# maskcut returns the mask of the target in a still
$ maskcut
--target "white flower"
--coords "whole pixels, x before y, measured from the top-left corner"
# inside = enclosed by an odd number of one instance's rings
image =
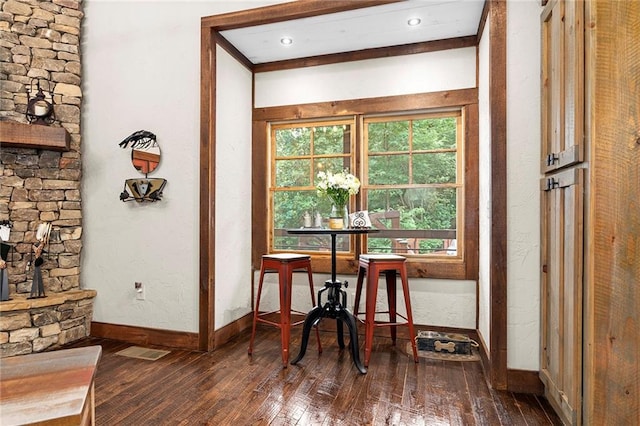
[[[317,176],[318,180],[316,187],[319,193],[328,196],[336,206],[341,207],[347,204],[349,195],[354,195],[358,193],[360,186],[360,182],[358,178],[346,171],[335,173],[320,171]]]

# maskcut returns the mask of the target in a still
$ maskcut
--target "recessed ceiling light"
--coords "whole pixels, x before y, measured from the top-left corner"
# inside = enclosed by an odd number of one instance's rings
[[[419,18],[412,18],[408,20],[407,23],[410,26],[416,26],[420,24],[421,23],[421,19]]]
[[[283,37],[282,37],[280,41],[281,44],[287,46],[292,44],[293,43],[293,39],[290,37],[285,37],[287,36]]]

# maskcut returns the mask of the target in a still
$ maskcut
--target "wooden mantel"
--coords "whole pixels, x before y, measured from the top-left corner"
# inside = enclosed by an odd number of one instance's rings
[[[70,147],[70,136],[66,129],[62,127],[52,127],[44,125],[28,124],[11,121],[0,121],[0,144],[5,147],[44,149],[59,151],[69,151]]]

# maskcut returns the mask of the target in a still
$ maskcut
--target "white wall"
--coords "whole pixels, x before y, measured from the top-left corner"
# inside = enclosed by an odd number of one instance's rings
[[[255,90],[256,106],[260,107],[385,96],[470,88],[476,86],[476,49],[472,47],[393,58],[378,59],[256,74],[255,79]],[[476,281],[433,280],[429,279],[410,279],[412,309],[415,324],[454,327],[476,329]],[[277,278],[273,276],[264,280],[275,284],[264,287],[265,293],[261,302],[260,310],[277,308]],[[305,280],[298,276],[295,281],[298,291],[293,293],[294,304],[309,308],[309,298]],[[327,277],[315,276],[315,283],[318,290]],[[353,285],[347,289],[349,303],[353,303]],[[379,291],[380,299],[384,300],[385,291],[382,285]],[[350,283],[355,284],[355,277],[344,276]]]
[[[199,211],[200,17],[278,2],[240,1],[194,2],[186,1],[106,1],[90,0],[83,3],[85,15],[82,40],[84,101],[82,118],[83,164],[83,241],[81,287],[97,289],[93,321],[190,332],[198,332]],[[117,144],[133,132],[142,129],[155,132],[162,151],[161,166],[149,177],[162,177],[168,180],[163,201],[152,203],[121,202],[118,197],[126,178],[140,177],[130,163],[130,150],[121,150]],[[232,276],[233,287],[216,286],[217,303],[228,304],[228,308],[245,312],[249,303],[248,292],[235,294],[236,285],[251,272]],[[250,146],[245,134],[228,138],[224,127],[220,136],[223,159],[231,154],[227,147],[246,153]],[[227,209],[248,211],[245,182],[237,198],[228,195]],[[230,226],[222,214],[218,221],[225,227],[216,231],[218,238],[239,240],[226,232],[246,232]],[[227,100],[225,106],[235,109],[246,110],[246,98],[224,95],[224,85],[219,88]],[[135,301],[134,281],[142,281],[146,289],[146,301]],[[222,309],[216,325],[234,315]],[[245,252],[246,241],[242,238],[232,250]],[[249,158],[243,158],[236,166],[246,168]]]
[[[507,8],[507,365],[508,369],[539,370],[540,308],[540,241],[539,220],[540,214],[539,187],[540,125],[540,15],[542,8],[536,0],[508,1]],[[490,167],[491,157],[490,149],[491,137],[489,126],[490,112],[488,99],[489,53],[488,20],[479,48],[480,166],[480,238],[479,277],[479,331],[488,349],[490,345],[490,251],[491,195],[489,190],[491,183]]]
[[[476,282],[468,280],[415,279],[410,279],[411,298],[413,319],[416,325],[421,325],[475,329],[476,296],[475,292]],[[292,308],[302,312],[307,312],[312,308],[309,294],[307,277],[303,274],[295,274],[294,279],[294,284],[292,292]],[[260,311],[272,311],[279,308],[277,274],[267,274],[264,280],[262,297],[260,303]],[[348,281],[349,286],[344,289],[347,293],[347,300],[348,308],[352,311],[355,298],[356,276],[342,274],[337,278]],[[331,278],[329,274],[314,274],[315,295],[322,288],[325,281]],[[383,277],[381,277],[378,290],[378,303],[382,309],[386,301],[386,290]],[[400,286],[397,292],[398,313],[405,313],[403,295]],[[256,290],[259,277],[259,271],[255,272]],[[364,312],[364,299],[359,310]],[[325,294],[322,302],[326,302]]]
[[[490,18],[488,16],[478,50],[479,59],[478,63],[479,125],[479,269],[478,284],[479,288],[478,295],[479,299],[478,308],[478,330],[487,350],[490,350],[491,301],[490,296],[490,268],[492,203],[491,202],[491,140],[489,88],[489,36]]]
[[[221,48],[218,48],[216,58],[217,79],[216,90],[216,189],[215,212],[215,328],[217,329],[251,312],[251,243],[252,235],[251,212],[251,179],[252,73]]]
[[[83,65],[83,215],[82,287],[97,289],[94,321],[194,332],[198,331],[199,199],[199,107],[200,17],[263,5],[272,2],[107,1],[89,0],[84,3],[85,18],[82,43]],[[539,3],[535,0],[508,2],[508,181],[508,264],[508,368],[538,369],[539,312],[539,290],[537,161],[539,153]],[[439,52],[411,56],[412,68],[401,61],[379,60],[367,74],[354,63],[338,69],[343,77],[358,78],[358,83],[346,89],[335,80],[327,80],[322,87],[305,86],[300,101],[309,102],[381,95],[379,88],[394,94],[433,90],[433,84],[442,80],[454,86],[475,87],[475,58],[465,74],[442,72],[433,76],[435,58],[445,54],[444,61],[461,66],[471,60],[461,48],[458,56]],[[130,152],[118,148],[119,141],[140,128],[156,133],[164,157],[157,171],[150,176],[168,178],[164,201],[152,204],[122,203],[118,198],[125,179],[137,176],[129,161]],[[416,317],[428,324],[474,328],[475,291],[469,283],[414,282]],[[246,278],[242,273],[234,277],[231,289],[216,279],[216,328],[247,310],[246,293],[234,287]],[[262,86],[282,84],[282,73],[259,74]],[[458,308],[452,311],[425,312],[434,301],[444,301]],[[135,301],[133,281],[142,281],[146,287],[146,301]],[[286,91],[285,98],[271,99],[264,91],[258,104],[292,103]],[[302,83],[312,73],[323,71],[320,66],[297,75]],[[227,100],[242,111],[244,99]],[[486,204],[480,211],[481,224],[487,221]],[[245,252],[246,239],[233,249]],[[215,234],[224,240],[226,230],[218,228]],[[488,302],[481,298],[481,315]],[[226,140],[224,128],[218,140]],[[243,136],[233,137],[240,145]],[[244,159],[237,166],[246,167]],[[237,209],[235,201],[228,208]],[[230,71],[237,65],[228,63]]]
[[[509,369],[539,370],[540,310],[540,233],[539,220],[540,214],[539,169],[540,147],[540,16],[542,8],[537,0],[509,1],[507,8],[507,210],[507,278],[508,282],[507,297],[508,308],[507,313],[507,363]]]
[[[261,107],[295,104],[419,93],[475,87],[475,47],[426,53],[399,57],[376,59],[256,74],[255,105]]]

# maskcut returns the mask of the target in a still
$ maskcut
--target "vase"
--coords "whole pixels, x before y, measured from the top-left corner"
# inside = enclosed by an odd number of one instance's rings
[[[343,229],[348,229],[350,226],[349,213],[347,205],[344,205],[342,210],[343,222]]]
[[[329,218],[329,228],[334,229],[345,229],[349,228],[349,215],[347,206],[345,205],[341,207],[332,204],[332,209]]]

